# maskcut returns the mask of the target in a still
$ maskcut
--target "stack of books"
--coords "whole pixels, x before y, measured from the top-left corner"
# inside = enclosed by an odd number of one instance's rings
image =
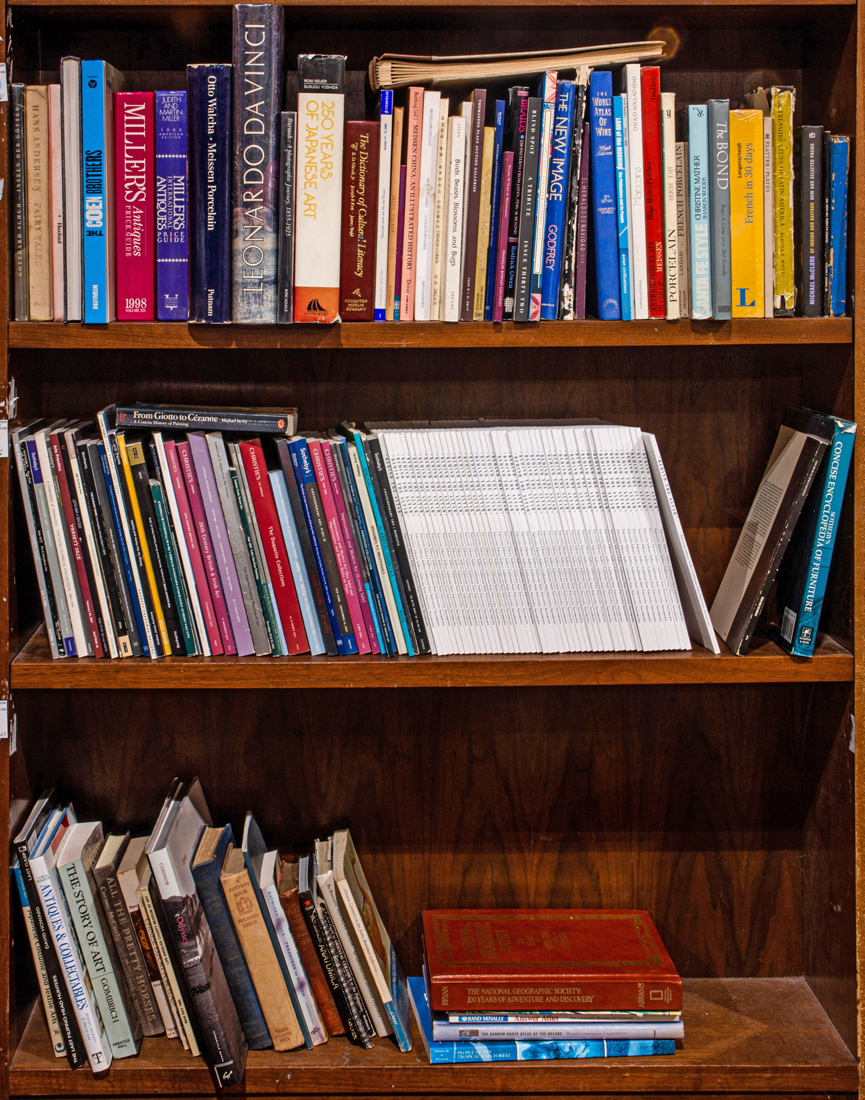
[[[241,844],[237,847],[231,825],[214,826],[198,779],[186,784],[175,779],[150,835],[132,838],[129,832],[105,836],[100,821],[78,822],[72,804],[62,805],[49,790],[35,803],[16,841],[15,875],[54,1055],[67,1058],[73,1069],[88,1063],[95,1074],[107,1072],[113,1060],[137,1056],[144,1036],[176,1037],[191,1054],[205,1056],[220,1087],[239,1083],[243,1078],[248,1050],[312,1048],[339,1034],[360,1047],[370,1047],[373,1036],[393,1036],[401,1051],[410,1049],[408,995],[404,978],[348,830],[340,830],[300,859],[267,847],[252,812],[246,815]]]
[[[509,1061],[669,1055],[675,1053],[675,1040],[684,1038],[681,980],[647,912],[628,910],[438,910],[423,912],[424,978],[409,978],[409,993],[424,1046],[432,1063]]]
[[[316,54],[298,56],[296,78],[283,82],[283,10],[277,5],[236,5],[233,20],[233,64],[189,65],[185,91],[125,92],[123,75],[105,62],[63,58],[58,85],[12,86],[13,262],[16,319],[95,322],[165,320],[247,324],[349,321],[492,321],[684,319],[843,315],[846,311],[847,202],[851,139],[808,124],[794,130],[795,87],[756,88],[743,105],[724,97],[685,105],[661,85],[660,55],[661,43],[645,42],[468,64],[470,59],[374,59],[369,73],[380,94],[378,119],[346,119],[345,57]],[[463,101],[426,84],[484,81]]]

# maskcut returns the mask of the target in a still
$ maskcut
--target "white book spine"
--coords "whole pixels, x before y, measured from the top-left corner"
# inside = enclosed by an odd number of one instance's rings
[[[663,169],[665,250],[667,320],[678,320],[680,316],[680,296],[676,191],[675,97],[675,92],[661,92],[661,126]]]
[[[441,319],[445,321],[459,321],[460,311],[462,241],[463,231],[464,184],[466,153],[466,124],[464,116],[454,116],[448,122],[448,181],[446,197],[445,247],[444,254],[444,292]]]
[[[435,202],[434,189],[436,177],[441,92],[424,91],[420,141],[421,147],[418,204],[418,218],[417,245],[415,269],[415,299],[414,320],[419,321],[431,320],[431,291]]]
[[[374,321],[384,321],[386,317],[387,277],[392,153],[393,135],[393,90],[381,90],[380,113],[379,183],[378,194],[376,258],[374,298]]]
[[[81,104],[80,61],[76,58],[63,58],[61,62],[61,94],[63,141],[62,164],[63,177],[65,274],[65,320],[70,321],[82,321],[82,266],[83,260],[81,126],[80,122]]]
[[[774,214],[773,189],[773,122],[770,114],[764,117],[763,164],[764,234],[764,316],[770,318],[774,316]]]
[[[634,297],[634,237],[630,227],[631,212],[630,145],[628,106],[628,99],[627,92],[623,92],[622,96],[623,108],[623,153],[625,173],[625,197],[627,205],[629,231],[628,236],[628,269],[629,291],[631,306],[631,319],[634,319],[633,307]]]
[[[472,137],[472,100],[467,100],[460,105],[460,111],[465,123],[465,152],[464,177],[469,173]],[[463,274],[463,266],[466,250],[466,240],[468,209],[468,202],[464,201],[461,214],[460,270],[460,281],[462,284]],[[464,185],[464,196],[467,190]]]
[[[322,1023],[313,994],[279,897],[278,888],[272,883],[261,888],[268,908],[268,912],[304,1018],[313,1046],[320,1045],[327,1042],[328,1034]]]
[[[641,68],[639,64],[626,64],[625,69],[625,79],[627,95],[627,122],[629,161],[630,238],[633,242],[632,265],[633,279],[632,312],[634,319],[648,319],[647,261],[646,242],[644,174],[643,158],[641,88]]]
[[[64,252],[63,207],[62,146],[62,120],[60,84],[51,84],[48,88],[49,128],[51,243],[53,319],[59,322],[64,321]]]
[[[443,262],[445,239],[445,218],[448,160],[448,141],[449,99],[443,98],[440,102],[440,112],[435,184],[432,275],[430,320],[442,320],[441,313],[443,278]]]

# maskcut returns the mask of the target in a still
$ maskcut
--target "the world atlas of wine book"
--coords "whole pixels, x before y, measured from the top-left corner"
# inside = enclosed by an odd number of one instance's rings
[[[523,1012],[589,1010],[682,1010],[682,982],[648,913],[637,910],[538,910],[433,910],[422,913],[424,949],[431,1009],[446,1012]]]

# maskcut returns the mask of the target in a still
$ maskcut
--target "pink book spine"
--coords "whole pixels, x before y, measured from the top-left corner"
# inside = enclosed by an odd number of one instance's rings
[[[120,92],[115,95],[114,123],[115,127],[116,294],[117,321],[152,321],[155,315],[155,172],[154,145],[154,92]]]
[[[336,506],[330,486],[330,482],[325,466],[321,440],[309,439],[308,443],[324,512],[333,547],[336,560],[358,647],[359,654],[370,653],[371,649],[345,544],[343,538]]]
[[[186,543],[194,576],[197,594],[208,637],[212,655],[222,654],[223,648],[213,603],[210,594],[204,562],[202,558],[195,526],[186,490],[186,484],[175,441],[166,439],[164,445],[167,462],[183,527],[183,533]]]
[[[402,286],[400,300],[400,321],[412,321],[414,317],[415,275],[415,260],[417,248],[417,239],[423,99],[423,88],[411,87],[409,91],[405,201],[402,259]]]
[[[63,177],[62,172],[62,124],[60,90],[60,84],[53,84],[48,87],[49,97],[50,200],[51,235],[52,245],[52,281],[53,321],[60,322],[65,321],[64,308],[65,292],[64,279]]]
[[[356,591],[372,653],[379,654],[380,650],[360,566],[348,516],[344,497],[335,467],[331,444],[323,441],[321,445],[328,477],[341,528]]]
[[[513,180],[513,167],[514,155],[512,151],[504,153],[502,168],[501,209],[498,237],[498,256],[496,270],[496,279],[493,322],[503,322],[503,309],[506,274],[507,248],[508,244],[508,220]]]

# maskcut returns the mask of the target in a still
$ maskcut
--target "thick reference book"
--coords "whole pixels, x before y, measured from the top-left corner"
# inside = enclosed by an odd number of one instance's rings
[[[372,321],[374,316],[376,223],[376,206],[378,190],[379,122],[345,122],[343,175],[340,296],[339,304],[341,320],[346,321]]]
[[[475,910],[427,910],[422,915],[427,976],[433,1011],[484,1012],[598,1010],[682,1010],[682,982],[647,911],[638,910]]]
[[[156,224],[156,305],[157,321],[187,321],[189,313],[188,285],[189,219],[187,160],[187,93],[183,91],[156,91],[155,96],[155,148],[157,201]]]
[[[142,320],[151,322],[155,317],[155,251],[154,224],[156,211],[154,148],[154,92],[119,92],[115,98],[115,168],[117,271],[117,320],[122,321]]]
[[[710,612],[715,629],[735,654],[741,655],[745,653],[801,511],[833,432],[826,418],[809,410],[792,408],[786,410],[776,442]]]

